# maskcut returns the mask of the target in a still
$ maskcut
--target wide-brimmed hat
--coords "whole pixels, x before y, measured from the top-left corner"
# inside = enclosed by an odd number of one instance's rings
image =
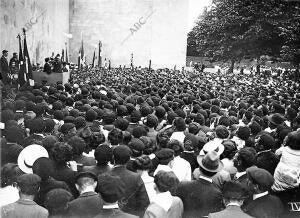
[[[197,161],[200,167],[207,171],[212,172],[218,172],[223,168],[223,164],[220,160],[218,153],[214,151],[209,151],[205,156],[199,155],[197,157]]]
[[[212,140],[208,142],[203,146],[203,147],[200,152],[200,155],[204,156],[207,153],[211,151],[215,151],[220,156],[224,151],[224,146],[221,142],[221,140]]]
[[[18,164],[20,169],[24,172],[28,174],[34,173],[33,172],[32,167],[35,161],[40,158],[43,157],[49,157],[47,150],[43,147],[40,145],[34,144],[26,147],[22,150],[18,157]],[[47,170],[46,168],[45,170]]]

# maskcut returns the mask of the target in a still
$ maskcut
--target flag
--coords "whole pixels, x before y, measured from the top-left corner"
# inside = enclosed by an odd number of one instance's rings
[[[66,49],[65,47],[66,51],[65,57],[66,56],[65,58],[67,64],[69,62],[68,59],[67,44],[66,43]]]
[[[95,65],[95,57],[96,59],[95,54],[95,50],[94,50],[92,62],[92,66],[94,69]]]
[[[130,65],[132,69],[134,68],[133,63],[133,52],[131,55],[131,61]]]
[[[151,70],[151,58],[149,61],[149,70]]]
[[[27,83],[28,81],[30,85],[33,86],[34,80],[33,82],[32,66],[30,60],[29,54],[27,46],[26,35],[24,35],[24,56],[26,72],[27,78]]]
[[[111,70],[111,61],[109,59],[109,64],[108,69]]]
[[[78,70],[81,66],[81,51],[79,49],[78,58]]]
[[[61,62],[64,62],[64,49],[62,49]]]
[[[85,62],[84,50],[83,43],[83,38],[81,41],[81,46],[79,52],[78,68],[81,68],[82,66]]]
[[[26,82],[26,76],[23,54],[22,50],[21,39],[20,35],[18,35],[19,43],[19,58],[20,68],[18,74],[18,82],[20,87],[22,87]]]
[[[102,67],[102,63],[101,50],[102,45],[101,41],[99,41],[99,45],[98,56],[98,67]]]

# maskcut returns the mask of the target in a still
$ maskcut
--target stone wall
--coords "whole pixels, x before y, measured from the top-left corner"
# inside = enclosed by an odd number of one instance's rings
[[[68,42],[68,38],[66,37],[66,33],[69,33],[69,0],[1,0],[0,15],[0,46],[1,52],[4,48],[9,51],[9,58],[11,57],[13,52],[18,52],[19,50],[18,40],[16,37],[18,33],[22,33],[22,29],[24,26],[27,30],[27,41],[30,57],[33,63],[38,63],[43,64],[45,57],[49,56],[53,53],[60,53],[65,46],[65,42]]]
[[[152,61],[152,67],[174,67],[175,64],[178,68],[185,65],[186,55],[188,4],[188,0],[70,0],[70,31],[73,37],[70,41],[71,55],[71,61],[77,63],[77,59],[82,37],[84,44],[84,51],[88,64],[92,62],[93,51],[97,48],[100,39],[102,43],[102,59],[106,58],[111,60],[112,66],[124,65],[128,66],[130,62],[131,53],[133,53],[134,66],[148,66],[150,58]]]

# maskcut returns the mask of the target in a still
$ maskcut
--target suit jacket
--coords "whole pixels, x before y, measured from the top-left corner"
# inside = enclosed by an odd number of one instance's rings
[[[109,173],[111,171],[111,167],[108,165],[102,166],[97,165],[93,166],[83,166],[82,171],[85,172],[90,172],[94,173],[97,177],[102,174],[107,173]]]
[[[181,182],[178,187],[176,191],[176,195],[182,199],[184,207],[184,212],[183,217],[190,218],[206,216],[210,213],[219,211],[223,208],[222,199],[222,194],[219,188],[214,184],[210,182],[203,179],[199,178],[200,179],[187,182]]]
[[[10,70],[9,65],[7,60],[3,55],[0,60],[1,78],[2,76],[3,83],[7,83],[9,79],[8,75],[10,72]]]
[[[70,192],[70,190],[68,186],[65,182],[61,181],[58,181],[51,177],[46,180],[47,181],[42,181],[40,185],[40,189],[38,194],[35,199],[35,202],[42,206],[44,205],[44,202],[46,194],[53,189],[60,188],[64,189]]]
[[[33,201],[25,200],[21,200],[21,199],[17,201],[17,202],[6,205],[1,208],[1,217],[4,218],[17,218],[15,217],[22,218],[47,218],[48,216],[48,211],[44,208],[38,205]]]
[[[70,202],[68,207],[69,215],[72,217],[92,218],[102,211],[103,205],[103,201],[99,193],[93,192],[87,192],[82,194],[81,194],[78,198]]]
[[[136,173],[132,172],[127,169],[126,170],[126,166],[117,166],[119,167],[115,167],[111,170],[110,174],[115,176],[119,176],[120,178],[123,182],[125,186],[125,191],[123,197],[119,200],[119,204],[122,211],[132,214],[140,216],[144,214],[145,210],[149,204],[149,200],[147,192],[144,184],[140,176]]]
[[[252,217],[242,211],[240,207],[236,206],[227,206],[225,209],[219,212],[209,214],[208,218],[252,218]]]
[[[45,63],[44,66],[43,71],[47,73],[47,74],[51,74],[52,71],[51,66],[49,63]]]
[[[273,218],[282,217],[280,216],[284,211],[284,207],[280,199],[276,196],[269,194],[264,196],[250,202],[245,208],[245,212],[254,217],[259,218]]]
[[[81,156],[75,158],[74,160],[78,163],[82,164],[84,166],[91,166],[96,165],[96,160],[92,157],[88,157],[83,155],[79,155]]]
[[[119,209],[115,209],[116,208],[112,209],[103,209],[103,211],[93,218],[137,218],[139,217],[131,214],[129,214],[124,212]]]

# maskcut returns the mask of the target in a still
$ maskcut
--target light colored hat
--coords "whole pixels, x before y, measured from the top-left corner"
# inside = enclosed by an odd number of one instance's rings
[[[35,161],[40,158],[43,157],[49,157],[47,150],[43,147],[40,145],[34,144],[26,147],[22,150],[18,157],[18,165],[19,167],[24,173],[31,174],[33,173],[32,167]]]
[[[199,155],[203,155],[202,156],[209,152],[209,151],[213,151],[218,152],[216,153],[220,156],[224,151],[224,146],[221,142],[220,140],[212,140],[208,142],[203,146],[203,148],[201,150]]]

